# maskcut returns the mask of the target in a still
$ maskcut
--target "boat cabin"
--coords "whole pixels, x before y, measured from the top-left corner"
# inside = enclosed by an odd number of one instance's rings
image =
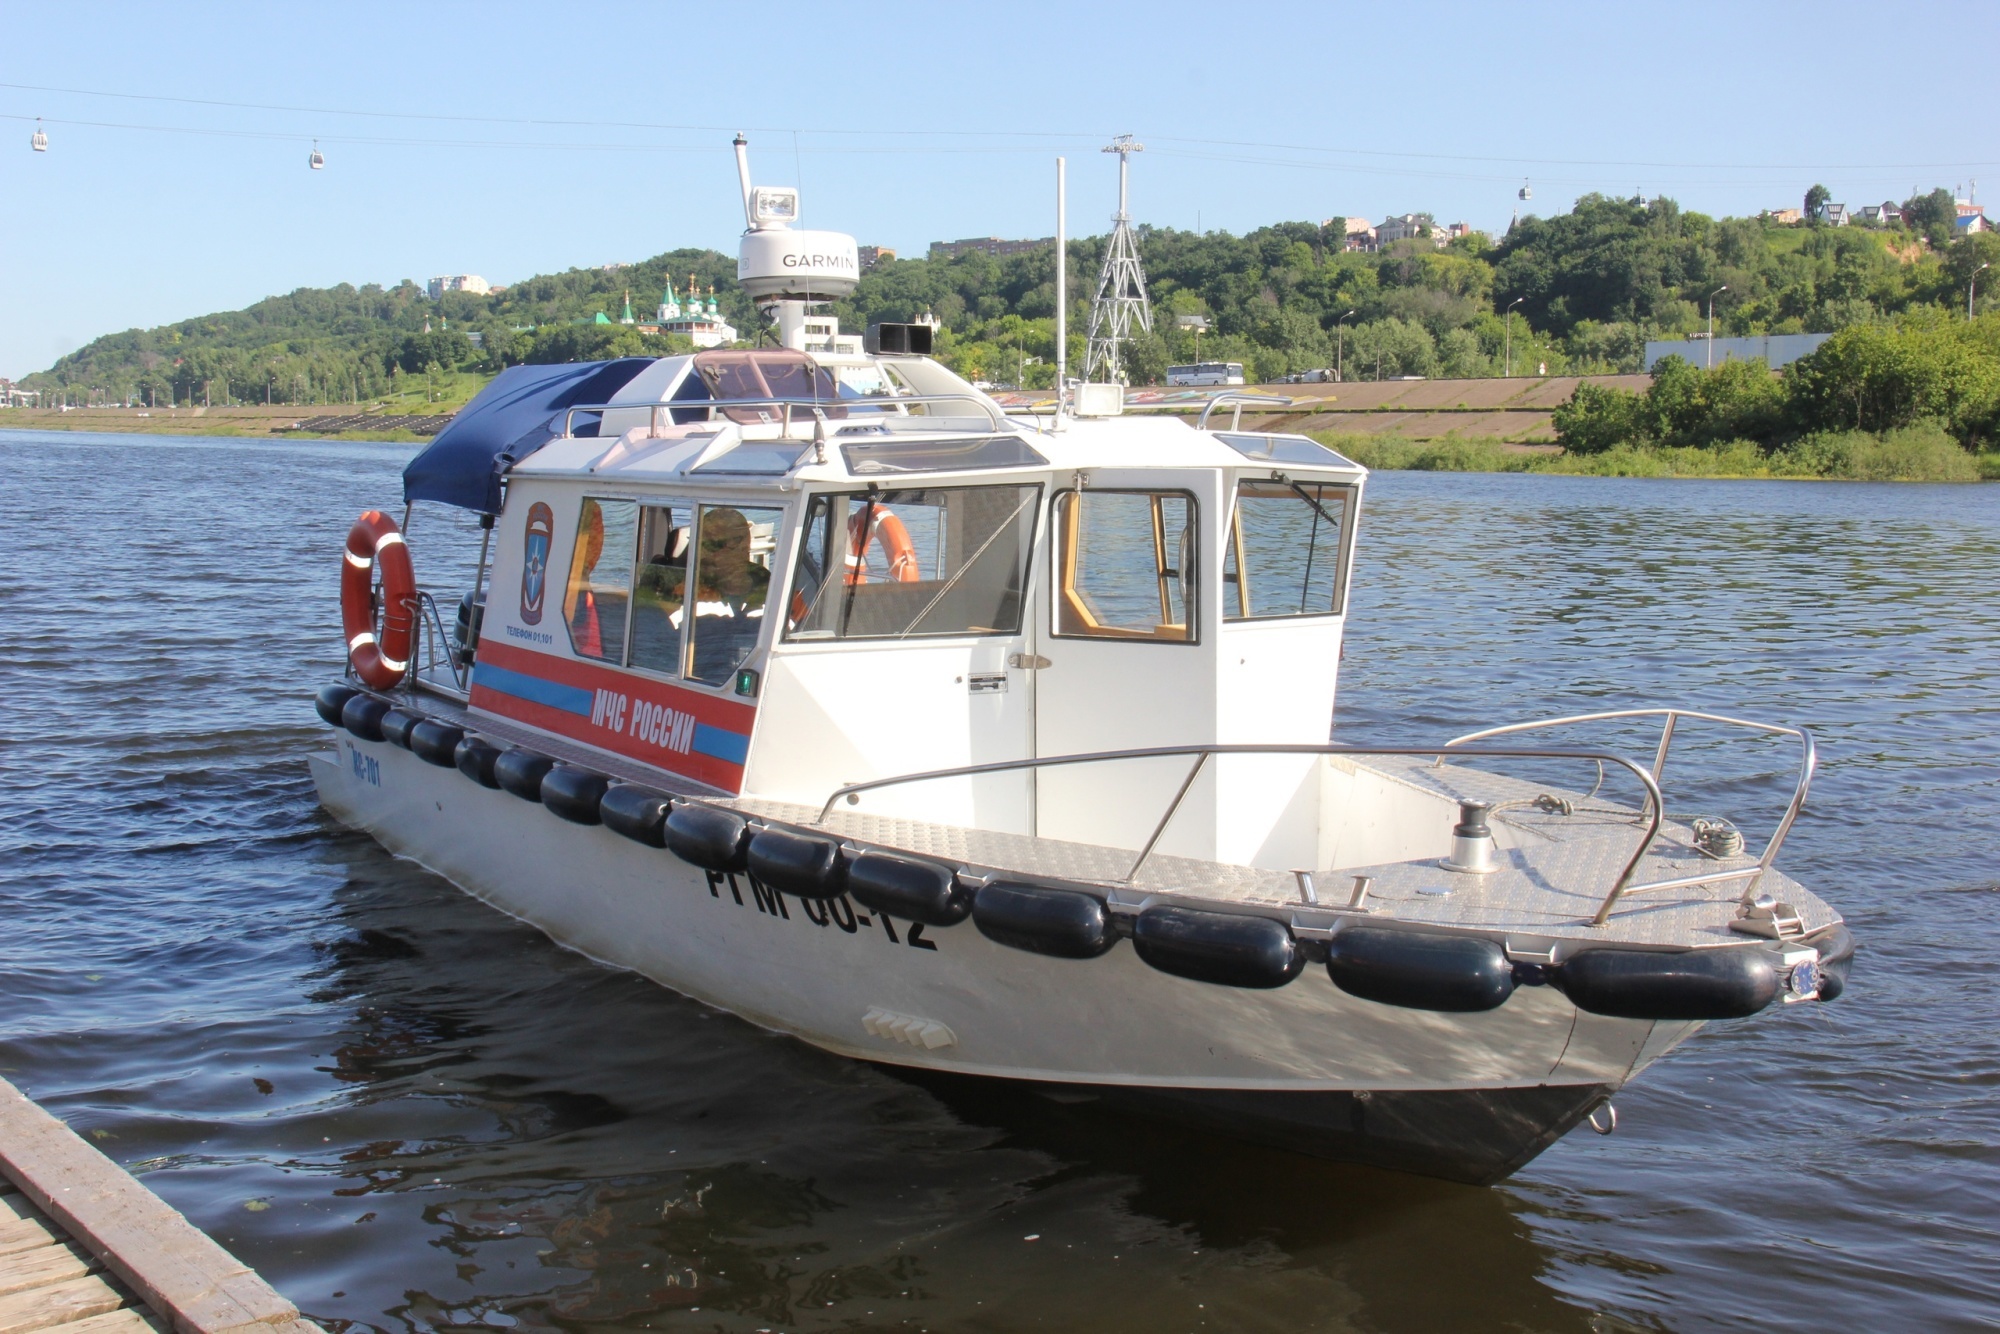
[[[955,767],[1187,743],[1324,743],[1329,735],[1363,469],[1306,437],[1200,428],[1164,415],[1019,420],[930,358],[782,349],[717,350],[641,363],[603,400],[562,409],[558,434],[506,469],[474,663],[465,681],[434,662],[419,677],[429,688],[464,689],[472,709],[641,762],[699,789],[817,805],[843,784]],[[868,794],[869,809],[939,824],[1137,848],[1187,775],[1185,756],[1015,770],[910,784]],[[1219,756],[1185,795],[1164,851],[1265,866],[1316,865],[1317,784],[1312,756]]]

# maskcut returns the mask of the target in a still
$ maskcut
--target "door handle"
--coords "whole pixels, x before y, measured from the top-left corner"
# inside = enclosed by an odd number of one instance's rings
[[[1015,653],[1009,656],[1007,664],[1011,667],[1026,670],[1038,670],[1052,666],[1052,661],[1043,655]]]

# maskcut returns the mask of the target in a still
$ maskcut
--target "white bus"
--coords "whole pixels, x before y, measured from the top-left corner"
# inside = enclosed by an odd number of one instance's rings
[[[1245,385],[1244,368],[1241,363],[1210,362],[1195,364],[1169,366],[1166,375],[1166,385],[1174,386]]]

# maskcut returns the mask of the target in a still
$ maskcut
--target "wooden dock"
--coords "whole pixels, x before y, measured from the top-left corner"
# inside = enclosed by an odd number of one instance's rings
[[[114,1163],[4,1080],[0,1080],[0,1334],[47,1330],[59,1334],[322,1334],[266,1282]]]

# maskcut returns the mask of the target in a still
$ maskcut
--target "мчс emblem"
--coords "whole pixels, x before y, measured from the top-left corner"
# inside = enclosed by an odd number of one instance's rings
[[[553,530],[553,515],[549,504],[538,502],[530,507],[525,532],[520,610],[522,621],[529,626],[538,624],[541,618],[546,587],[546,577]]]

